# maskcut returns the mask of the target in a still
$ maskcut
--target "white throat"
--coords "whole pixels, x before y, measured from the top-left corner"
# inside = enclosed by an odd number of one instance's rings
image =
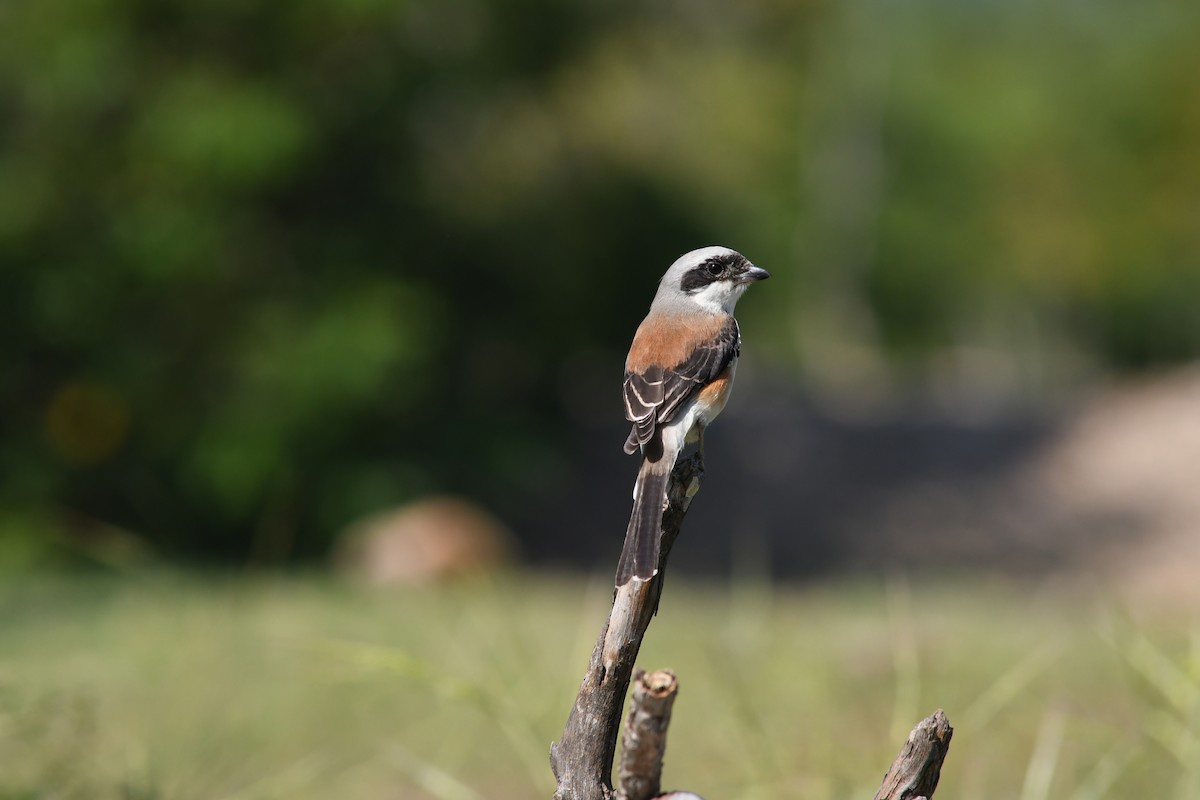
[[[705,309],[713,313],[722,313],[732,314],[736,304],[746,289],[746,284],[733,284],[726,282],[716,282],[710,284],[694,294],[690,295],[691,299]]]

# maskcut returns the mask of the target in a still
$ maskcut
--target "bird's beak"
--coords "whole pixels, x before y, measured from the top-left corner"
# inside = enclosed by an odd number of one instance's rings
[[[757,266],[750,265],[746,269],[739,277],[738,282],[746,284],[753,282],[761,281],[771,277],[769,272]]]

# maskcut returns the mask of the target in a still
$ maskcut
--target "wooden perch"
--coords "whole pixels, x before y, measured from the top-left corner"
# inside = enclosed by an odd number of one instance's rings
[[[613,791],[611,775],[622,708],[643,638],[658,607],[668,555],[680,531],[691,500],[699,488],[704,473],[702,453],[697,452],[677,463],[668,483],[668,506],[664,513],[658,574],[649,581],[633,579],[616,590],[612,609],[594,647],[587,670],[560,741],[551,746],[550,761],[557,783],[555,800],[679,800],[703,800],[687,791],[658,795],[667,728],[678,685],[672,672],[639,674],[625,736],[620,771],[620,792]],[[875,800],[930,800],[936,788],[953,731],[940,709],[913,729],[875,796]]]
[[[916,725],[888,771],[874,800],[927,800],[932,797],[940,778],[940,770],[947,753],[953,731],[943,711],[939,708],[935,713]]]
[[[617,588],[612,609],[596,643],[585,675],[560,741],[551,746],[550,760],[557,782],[555,800],[611,800],[613,796],[611,773],[624,700],[644,635],[658,607],[669,552],[679,533],[691,499],[698,490],[704,474],[702,453],[696,452],[676,463],[668,484],[668,505],[663,516],[659,571],[649,582],[634,579]]]
[[[635,678],[628,716],[622,739],[622,750],[619,763],[617,800],[649,800],[660,793],[663,762],[666,746],[666,736],[678,687],[676,676],[669,669],[649,673],[639,670]]]

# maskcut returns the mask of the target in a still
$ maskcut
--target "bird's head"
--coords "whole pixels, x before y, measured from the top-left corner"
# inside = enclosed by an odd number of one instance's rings
[[[732,313],[737,301],[750,283],[771,277],[767,271],[756,266],[738,252],[722,246],[712,246],[691,251],[675,261],[662,278],[657,298],[670,303],[692,302],[710,311]]]

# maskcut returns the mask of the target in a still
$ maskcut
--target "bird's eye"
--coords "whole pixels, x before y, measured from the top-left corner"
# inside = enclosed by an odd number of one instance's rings
[[[710,262],[705,266],[706,271],[709,276],[716,277],[720,275],[723,269],[721,264],[714,262]]]

